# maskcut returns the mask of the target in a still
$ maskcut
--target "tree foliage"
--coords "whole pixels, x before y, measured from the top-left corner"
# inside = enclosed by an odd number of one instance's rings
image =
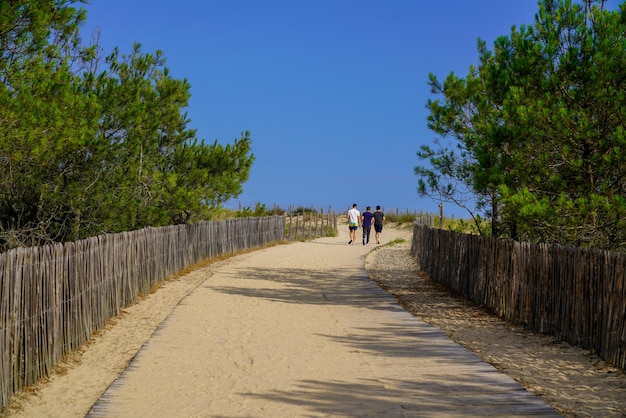
[[[250,133],[245,132],[231,144],[209,143],[198,139],[185,113],[190,97],[190,82],[171,78],[162,52],[142,53],[140,44],[136,43],[129,54],[121,54],[117,48],[102,60],[99,44],[83,46],[79,34],[79,28],[86,18],[85,10],[77,6],[85,1],[57,0],[17,0],[0,4],[0,165],[0,249],[23,245],[37,245],[48,242],[73,240],[109,232],[119,232],[149,226],[159,226],[209,218],[213,209],[241,193],[253,160]]]
[[[568,245],[626,249],[626,171],[624,167],[626,107],[626,7],[623,3],[616,11],[605,10],[602,1],[541,0],[534,25],[513,27],[510,35],[498,37],[491,52],[482,40],[478,41],[479,65],[471,68],[467,77],[461,79],[451,73],[442,83],[431,74],[430,84],[433,92],[444,98],[428,101],[430,128],[441,137],[451,140],[451,146],[422,147],[417,156],[430,164],[416,167],[415,172],[420,178],[420,193],[444,199],[457,199],[463,186],[476,200],[475,207],[492,219],[492,234],[537,242],[556,242]]]

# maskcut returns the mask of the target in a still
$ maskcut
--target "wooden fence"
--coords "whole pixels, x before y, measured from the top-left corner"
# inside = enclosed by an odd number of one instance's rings
[[[415,223],[411,252],[421,269],[433,279],[487,308],[506,320],[523,325],[537,332],[553,335],[559,339],[592,351],[608,362],[622,369],[626,368],[626,254],[599,250],[564,247],[559,245],[533,244],[489,238],[429,228]]]
[[[323,209],[318,212],[311,211],[299,213],[299,212],[294,213],[290,212],[285,214],[286,219],[285,221],[286,227],[285,238],[296,240],[329,235],[337,230],[337,217],[335,212],[330,210],[324,214]]]
[[[286,217],[281,216],[257,218],[242,218],[157,228],[149,228],[125,233],[104,235],[75,242],[30,248],[16,248],[0,254],[0,409],[5,407],[13,394],[47,376],[63,356],[84,344],[95,330],[100,329],[110,318],[119,314],[121,309],[134,303],[139,295],[148,292],[152,286],[185,268],[202,260],[284,239]]]

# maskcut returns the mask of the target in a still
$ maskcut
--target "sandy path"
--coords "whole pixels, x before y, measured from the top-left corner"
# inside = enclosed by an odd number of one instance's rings
[[[273,247],[238,256],[227,262],[183,276],[128,310],[129,316],[143,320],[124,324],[124,316],[83,352],[81,367],[70,367],[65,375],[53,377],[53,383],[42,386],[35,396],[23,398],[18,416],[83,416],[91,410],[91,416],[139,417],[158,416],[408,416],[446,413],[452,415],[523,415],[524,407],[547,415],[553,411],[506,376],[456,344],[436,328],[422,322],[400,308],[395,299],[373,284],[365,271],[365,255],[374,247],[348,246],[345,230],[337,237]],[[407,232],[388,230],[383,235],[383,244],[399,236],[407,237]],[[139,353],[115,382],[102,394],[141,346]],[[152,301],[151,307],[143,311],[138,307]]]

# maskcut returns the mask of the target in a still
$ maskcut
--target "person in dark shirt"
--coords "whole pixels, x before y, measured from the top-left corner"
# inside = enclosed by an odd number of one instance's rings
[[[381,207],[377,204],[376,209],[377,210],[373,213],[374,223],[375,235],[377,243],[378,244],[380,244],[380,237],[383,227],[383,222],[385,219],[384,213],[381,211]]]
[[[370,206],[367,206],[365,211],[362,215],[363,240],[362,241],[363,245],[369,245],[370,234],[371,230],[373,215],[370,210]]]

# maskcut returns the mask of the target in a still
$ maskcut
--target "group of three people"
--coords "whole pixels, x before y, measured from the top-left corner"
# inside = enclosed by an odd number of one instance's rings
[[[356,244],[356,234],[360,225],[363,231],[362,244],[365,245],[369,245],[372,223],[374,227],[376,242],[380,245],[380,235],[382,231],[385,218],[384,214],[381,210],[380,206],[376,206],[376,211],[372,213],[370,210],[370,206],[367,206],[365,212],[361,215],[356,203],[354,203],[351,209],[348,211],[347,216],[349,227],[350,239],[349,244]]]

